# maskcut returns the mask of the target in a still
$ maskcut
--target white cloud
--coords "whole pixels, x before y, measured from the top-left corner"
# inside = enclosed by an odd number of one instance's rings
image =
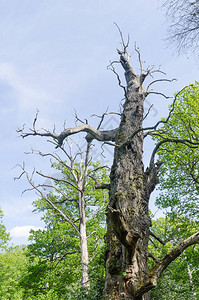
[[[30,231],[31,229],[35,230],[44,229],[41,227],[37,227],[32,225],[29,225],[25,226],[17,226],[11,229],[10,232],[11,236],[14,237],[27,237],[25,238],[29,237]]]
[[[4,62],[0,62],[0,80],[1,80],[7,83],[15,90],[18,100],[20,104],[22,109],[38,108],[39,104],[42,102],[46,103],[50,101],[51,102],[55,101],[55,99],[53,99],[48,95],[44,89],[42,90],[36,89],[30,86],[29,85],[24,78],[22,78],[17,70],[14,65],[15,64]]]

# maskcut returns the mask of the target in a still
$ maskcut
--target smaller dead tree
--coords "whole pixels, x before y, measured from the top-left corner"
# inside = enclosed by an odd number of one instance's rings
[[[97,239],[96,230],[88,234],[87,225],[89,221],[96,217],[99,212],[105,210],[108,198],[107,189],[109,189],[109,184],[98,182],[101,180],[100,171],[102,171],[105,175],[107,167],[91,163],[90,152],[92,146],[90,140],[86,144],[86,150],[84,151],[72,140],[70,144],[67,139],[65,144],[59,145],[62,155],[58,152],[52,153],[43,153],[39,151],[32,151],[32,153],[36,153],[43,157],[50,157],[52,164],[52,161],[59,166],[60,174],[55,176],[48,175],[34,170],[31,176],[29,175],[24,166],[19,166],[22,168],[22,172],[18,179],[25,175],[32,188],[26,190],[35,190],[39,196],[49,204],[53,210],[72,226],[79,238],[80,242],[81,263],[82,275],[82,287],[87,293],[90,288],[90,285],[88,271],[89,261],[88,244],[88,240],[94,233],[96,236],[95,249],[91,256],[91,259],[97,254]],[[86,212],[88,207],[93,206],[94,200],[89,198],[86,192],[89,180],[93,182],[93,188],[100,189],[104,189],[101,193],[101,203],[96,200],[94,207],[88,215]],[[76,208],[78,209],[78,218],[71,216],[71,212],[67,212],[65,208],[65,203],[74,203]],[[45,180],[44,184],[35,184],[33,180],[37,174],[40,178],[39,181]],[[45,191],[51,189],[56,196],[56,200],[52,199],[51,194]],[[36,133],[35,129],[38,112],[32,125]],[[76,150],[75,154],[73,154],[73,146],[75,146]],[[70,198],[71,190],[74,197]],[[65,185],[65,189],[61,187]]]

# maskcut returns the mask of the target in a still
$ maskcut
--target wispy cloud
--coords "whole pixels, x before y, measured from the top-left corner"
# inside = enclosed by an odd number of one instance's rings
[[[31,229],[35,230],[44,229],[41,227],[37,227],[33,225],[27,225],[25,226],[17,226],[11,229],[10,231],[11,237],[25,237],[25,238],[29,237],[30,231]]]
[[[0,80],[7,83],[8,84],[12,87],[16,94],[16,98],[20,107],[20,108],[27,109],[37,108],[39,107],[41,103],[45,103],[48,101],[53,101],[52,97],[51,96],[47,94],[45,90],[42,90],[36,89],[30,86],[29,85],[26,80],[22,77],[13,64],[5,62],[0,62]]]

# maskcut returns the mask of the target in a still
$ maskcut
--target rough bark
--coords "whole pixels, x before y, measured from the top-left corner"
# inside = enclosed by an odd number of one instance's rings
[[[134,297],[133,285],[137,283],[148,271],[148,251],[149,229],[151,225],[151,221],[148,214],[148,204],[150,193],[154,189],[156,181],[156,171],[155,167],[151,170],[147,170],[148,173],[144,173],[143,160],[143,133],[142,128],[145,93],[142,83],[141,75],[136,75],[129,63],[124,53],[120,53],[120,60],[122,65],[125,70],[125,75],[127,84],[126,93],[126,98],[116,141],[117,147],[115,148],[114,159],[111,171],[110,180],[110,202],[107,210],[108,222],[108,228],[106,238],[107,249],[106,260],[106,283],[104,299],[141,299],[145,300],[149,299],[149,295],[142,296],[137,298]],[[128,138],[134,136],[131,140]]]
[[[127,87],[123,87],[119,79],[119,84],[124,89],[125,97],[125,102],[123,106],[123,112],[121,116],[121,120],[115,140],[116,145],[114,155],[114,159],[110,176],[110,200],[107,209],[107,233],[105,238],[106,242],[106,276],[104,296],[104,300],[119,300],[123,299],[142,300],[150,300],[149,291],[157,285],[157,281],[161,274],[170,263],[175,259],[188,247],[199,241],[199,232],[190,237],[169,253],[161,260],[156,262],[156,265],[150,270],[148,270],[148,244],[150,232],[151,221],[148,212],[148,205],[151,192],[153,191],[158,181],[158,171],[161,163],[154,163],[155,154],[163,143],[171,142],[192,145],[192,141],[166,139],[157,144],[153,152],[149,166],[144,173],[143,158],[143,148],[144,130],[142,125],[143,121],[144,105],[145,96],[147,95],[142,84],[148,73],[137,75],[129,63],[127,52],[124,46],[124,52],[118,51],[120,58],[120,62],[125,71],[125,75]],[[174,108],[173,108],[165,122],[168,122]],[[156,129],[160,121],[152,129]],[[118,76],[113,67],[114,73]]]

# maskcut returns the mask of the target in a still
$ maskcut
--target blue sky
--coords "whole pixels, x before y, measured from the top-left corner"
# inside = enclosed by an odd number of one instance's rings
[[[166,72],[169,78],[175,78],[179,80],[171,84],[157,85],[158,90],[169,94],[198,79],[198,65],[191,53],[178,56],[174,49],[165,41],[167,24],[164,13],[160,8],[159,1],[153,0],[81,0],[77,1],[65,0],[0,0],[0,116],[1,134],[0,176],[1,180],[0,199],[0,206],[4,213],[4,223],[12,235],[14,244],[26,242],[30,227],[37,228],[43,226],[39,215],[32,212],[31,202],[37,197],[32,193],[26,193],[21,197],[22,191],[28,186],[25,180],[14,181],[13,178],[19,175],[19,169],[12,167],[25,161],[27,169],[31,171],[34,166],[40,170],[48,170],[48,163],[36,157],[23,154],[32,148],[49,150],[49,145],[41,139],[28,138],[23,140],[19,138],[16,129],[26,123],[29,128],[34,118],[36,110],[40,110],[38,125],[51,130],[56,123],[57,131],[61,130],[65,120],[68,127],[74,126],[74,108],[78,113],[80,117],[89,119],[92,113],[102,114],[109,105],[109,111],[118,110],[119,102],[123,98],[122,91],[118,86],[117,81],[113,74],[106,68],[110,60],[118,59],[116,48],[120,47],[120,38],[116,27],[113,22],[117,23],[123,31],[125,38],[129,33],[131,40],[129,50],[132,55],[132,65],[138,70],[137,56],[133,52],[135,40],[139,47],[146,67],[152,65],[161,66],[162,70]],[[169,102],[161,97],[154,96],[147,99],[148,103],[154,103],[154,109],[149,120],[150,125],[166,113]],[[151,145],[147,145],[146,161],[149,154]]]

